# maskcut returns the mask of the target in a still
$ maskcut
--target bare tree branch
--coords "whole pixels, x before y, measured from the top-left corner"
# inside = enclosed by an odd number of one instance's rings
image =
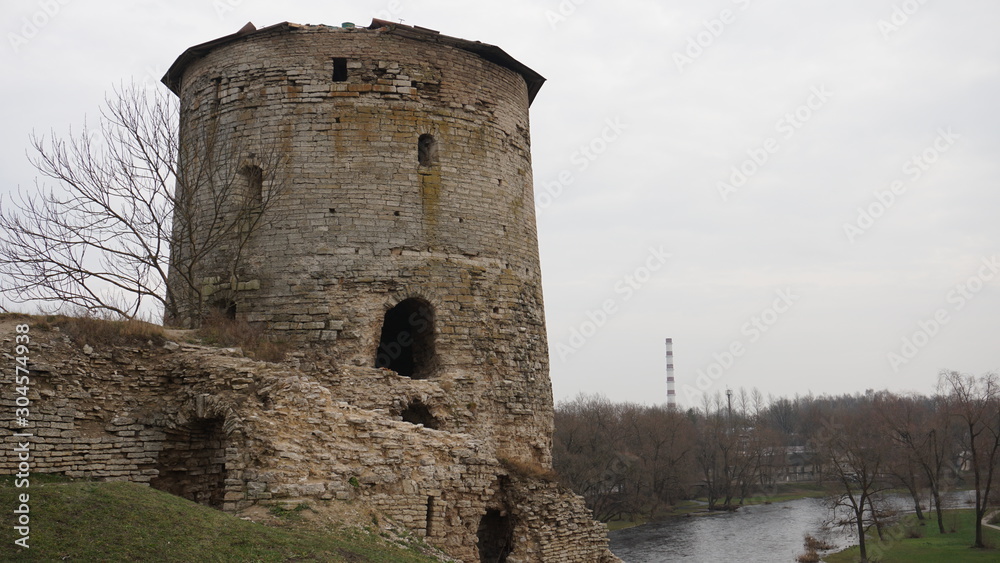
[[[274,149],[253,145],[243,136],[219,134],[217,123],[210,123],[180,139],[177,101],[169,94],[132,85],[118,88],[108,97],[96,130],[85,125],[80,134],[32,136],[30,161],[41,177],[34,190],[19,189],[13,202],[0,202],[0,275],[5,281],[2,292],[14,302],[40,302],[57,310],[68,307],[132,318],[155,309],[174,319],[182,308],[197,322],[204,307],[199,276],[204,262],[224,245],[235,251],[225,253],[231,283],[236,286],[241,262],[255,234],[273,222],[275,213],[267,213],[283,192],[280,171],[283,163]]]

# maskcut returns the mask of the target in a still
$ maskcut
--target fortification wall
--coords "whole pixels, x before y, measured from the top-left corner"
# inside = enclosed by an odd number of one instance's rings
[[[509,562],[600,561],[608,559],[604,526],[593,522],[581,499],[547,482],[514,473],[497,458],[495,445],[470,434],[437,430],[404,421],[402,413],[356,407],[344,401],[342,390],[373,396],[388,386],[384,378],[406,379],[383,370],[358,368],[337,375],[247,359],[238,351],[170,343],[165,347],[141,345],[98,349],[76,345],[64,333],[32,328],[31,398],[32,471],[99,480],[127,480],[143,483],[228,511],[238,511],[260,503],[359,502],[462,561],[480,561],[480,546],[505,546]],[[6,436],[0,452],[0,473],[16,474],[18,461],[13,436]],[[13,428],[15,393],[8,385],[0,398],[0,424]],[[412,393],[423,392],[429,398],[447,394],[435,381],[410,381]]]

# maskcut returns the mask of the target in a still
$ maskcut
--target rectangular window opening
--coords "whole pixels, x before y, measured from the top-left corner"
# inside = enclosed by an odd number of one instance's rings
[[[338,57],[333,59],[333,82],[343,82],[347,81],[348,76],[347,63],[347,59]]]

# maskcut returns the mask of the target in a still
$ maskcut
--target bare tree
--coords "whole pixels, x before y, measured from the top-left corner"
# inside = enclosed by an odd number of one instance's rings
[[[854,527],[859,539],[860,557],[862,562],[868,561],[866,533],[874,525],[881,536],[883,523],[882,494],[887,488],[881,477],[887,462],[884,438],[873,408],[863,404],[847,410],[838,419],[843,423],[838,432],[824,435],[820,443],[823,458],[839,485],[839,492],[830,499],[837,523]]]
[[[36,190],[19,190],[17,201],[0,208],[0,273],[7,281],[3,290],[12,301],[49,303],[56,311],[64,306],[128,318],[148,314],[151,304],[171,318],[178,314],[180,293],[200,307],[202,302],[200,277],[204,261],[225,246],[229,272],[234,276],[255,233],[275,217],[268,212],[283,191],[278,172],[282,164],[274,151],[242,141],[243,136],[223,134],[217,118],[187,133],[182,142],[178,130],[178,104],[170,94],[133,85],[119,88],[107,98],[96,131],[85,126],[81,133],[67,138],[32,136],[32,163],[42,177],[55,181],[53,188],[39,182]]]
[[[756,487],[771,482],[774,476],[775,457],[782,448],[780,443],[775,443],[764,433],[764,425],[759,423],[762,418],[755,415],[760,410],[753,407],[755,403],[745,390],[741,390],[737,398],[736,408],[731,410],[728,403],[718,392],[713,400],[705,400],[703,414],[696,427],[696,442],[693,451],[694,461],[700,473],[702,487],[707,497],[710,510],[734,510],[745,501]]]
[[[919,517],[920,512],[916,489],[917,478],[913,473],[914,468],[921,472],[925,483],[929,486],[934,503],[939,531],[942,535],[946,533],[940,494],[948,476],[951,461],[955,453],[955,447],[953,418],[946,411],[944,398],[938,397],[932,400],[925,397],[903,397],[888,395],[879,399],[879,413],[899,453],[893,464],[894,472],[911,492]]]
[[[629,484],[630,496],[629,500],[630,510],[635,513],[646,512],[651,520],[664,503],[673,505],[683,492],[683,483],[687,477],[689,452],[692,446],[692,425],[685,415],[662,406],[646,406],[628,403],[622,411],[623,433],[623,444],[635,459],[635,477]]]
[[[737,490],[735,479],[739,442],[726,406],[717,392],[714,401],[705,398],[703,412],[696,427],[695,447],[693,453],[695,464],[700,472],[701,484],[708,502],[708,510],[728,510],[732,508],[731,501]]]
[[[1000,384],[996,374],[989,373],[980,377],[945,371],[941,375],[941,384],[948,393],[947,397],[949,412],[959,420],[965,431],[965,447],[971,466],[975,484],[976,535],[973,547],[984,548],[982,522],[987,510],[995,472],[1000,456]]]
[[[554,467],[563,483],[585,498],[587,505],[600,521],[608,521],[626,512],[623,493],[629,476],[631,455],[622,451],[621,420],[620,414],[622,407],[599,395],[581,395],[572,401],[559,405],[555,412],[555,433],[553,443]]]
[[[766,411],[767,416],[771,425],[785,436],[790,438],[794,436],[797,426],[798,410],[796,405],[788,399],[783,397],[779,398],[770,397],[770,403]]]

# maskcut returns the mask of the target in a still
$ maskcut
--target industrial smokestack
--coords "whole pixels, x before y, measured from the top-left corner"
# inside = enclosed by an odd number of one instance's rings
[[[666,338],[666,357],[667,379],[667,400],[668,408],[672,410],[677,409],[676,400],[676,396],[674,372],[674,363],[672,338]]]

